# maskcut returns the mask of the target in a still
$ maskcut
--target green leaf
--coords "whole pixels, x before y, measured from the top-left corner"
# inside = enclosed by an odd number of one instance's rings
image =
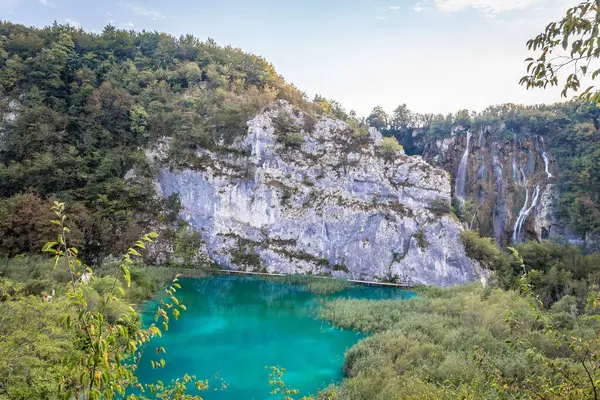
[[[55,251],[54,248],[58,243],[53,241],[51,242],[46,242],[42,248],[42,252],[53,252]]]
[[[121,269],[128,288],[130,287],[131,283],[131,277],[130,272],[126,265],[125,264],[121,264]]]
[[[128,253],[135,256],[140,256],[140,257],[142,256],[138,251],[133,248],[129,248],[129,249]]]

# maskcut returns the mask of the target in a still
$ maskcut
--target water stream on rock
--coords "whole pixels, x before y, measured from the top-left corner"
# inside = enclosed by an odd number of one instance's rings
[[[504,233],[506,229],[506,220],[507,216],[506,211],[506,207],[505,192],[503,174],[503,168],[497,154],[493,154],[492,160],[493,162],[493,169],[495,177],[495,187],[498,200],[496,201],[493,218],[493,224],[494,236],[498,244],[501,244]]]
[[[548,178],[552,178],[553,176],[549,171],[549,161],[545,147],[545,145],[543,137],[540,136],[540,139],[542,144],[541,151],[541,155],[544,161],[545,167],[545,171],[547,175]]]
[[[467,132],[467,140],[466,147],[460,162],[458,170],[456,179],[455,194],[458,199],[465,200],[465,187],[466,181],[467,165],[469,153],[469,146],[472,133],[469,129]]]
[[[143,383],[152,383],[159,379],[166,383],[187,373],[201,379],[209,379],[210,390],[201,392],[202,397],[207,400],[253,399],[258,400],[274,399],[269,393],[267,366],[278,365],[287,369],[283,378],[290,387],[300,390],[301,395],[309,395],[343,378],[342,368],[345,350],[355,344],[363,335],[353,331],[334,328],[328,323],[317,318],[316,314],[321,298],[296,285],[286,284],[282,280],[240,276],[215,276],[202,279],[186,279],[181,282],[183,288],[177,294],[181,303],[187,307],[178,321],[172,321],[169,330],[148,349],[138,369],[138,376]],[[375,299],[409,298],[414,296],[413,292],[391,288],[379,288],[358,286],[330,296]],[[167,352],[163,356],[166,362],[165,369],[151,369],[150,359],[158,360],[151,350],[162,345]],[[146,304],[143,320],[145,326],[152,322],[158,299]],[[212,391],[221,387],[222,380],[227,382],[227,389]]]
[[[515,223],[513,234],[513,243],[517,243],[521,241],[521,231],[523,226],[529,215],[534,207],[536,207],[539,199],[540,188],[538,184],[533,191],[532,200],[530,205],[528,208],[529,196],[529,190],[530,189],[526,188],[526,198],[523,206],[520,211],[519,215]]]

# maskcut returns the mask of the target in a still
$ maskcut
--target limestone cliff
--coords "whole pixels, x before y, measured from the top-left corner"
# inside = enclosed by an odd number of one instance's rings
[[[168,168],[164,150],[169,146],[168,139],[147,153],[159,166],[157,186],[163,197],[178,193],[183,209],[180,216],[202,235],[206,251],[215,262],[228,268],[287,273],[328,274],[358,278],[408,281],[413,283],[446,286],[482,278],[485,274],[476,263],[467,257],[460,240],[461,228],[450,215],[437,215],[431,209],[433,203],[450,203],[451,189],[449,174],[428,164],[419,157],[410,157],[402,153],[386,154],[378,145],[381,137],[375,129],[361,136],[343,122],[326,118],[311,122],[305,114],[280,101],[248,122],[248,134],[225,151],[201,151],[194,155],[203,161],[201,166]]]
[[[512,132],[502,123],[488,124],[483,123],[469,127],[457,127],[445,137],[432,139],[421,138],[423,157],[434,165],[443,168],[451,173],[457,187],[462,181],[463,189],[462,197],[472,201],[477,212],[478,229],[482,235],[495,237],[499,245],[507,245],[522,241],[526,238],[540,240],[553,235],[564,235],[572,237],[559,215],[556,183],[556,179],[552,171],[554,167],[552,155],[543,135],[526,132],[518,134]]]

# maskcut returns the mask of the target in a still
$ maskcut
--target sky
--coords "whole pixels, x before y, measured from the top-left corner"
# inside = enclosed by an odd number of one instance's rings
[[[178,35],[190,33],[204,40],[209,37],[224,45],[231,45],[262,56],[272,63],[280,74],[311,97],[317,94],[339,101],[345,108],[365,117],[374,106],[380,105],[388,111],[405,102],[412,111],[423,113],[448,113],[463,109],[480,111],[488,106],[503,103],[550,103],[561,100],[559,90],[527,90],[517,83],[525,73],[526,41],[541,32],[548,22],[559,19],[568,7],[578,4],[577,0],[170,0],[0,0],[0,18],[29,26],[43,27],[57,21],[100,33],[108,23],[123,29],[158,31]]]

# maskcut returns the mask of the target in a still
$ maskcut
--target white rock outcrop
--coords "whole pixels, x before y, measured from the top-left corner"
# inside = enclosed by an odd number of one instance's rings
[[[387,157],[378,145],[380,134],[374,130],[360,137],[344,122],[322,117],[312,128],[305,124],[305,114],[280,101],[248,122],[248,134],[234,144],[228,152],[202,152],[197,155],[203,159],[202,167],[173,170],[161,167],[156,184],[163,197],[178,193],[183,209],[181,215],[203,238],[207,252],[214,261],[229,268],[288,273],[326,274],[364,279],[401,280],[413,283],[446,286],[480,279],[486,275],[466,254],[460,239],[461,228],[450,215],[438,216],[431,211],[432,202],[450,203],[451,189],[449,173],[433,167],[418,157],[409,157],[400,152]],[[285,145],[276,122],[283,114],[290,121],[294,132],[303,134],[301,142]],[[156,160],[163,158],[164,149],[147,153]]]

